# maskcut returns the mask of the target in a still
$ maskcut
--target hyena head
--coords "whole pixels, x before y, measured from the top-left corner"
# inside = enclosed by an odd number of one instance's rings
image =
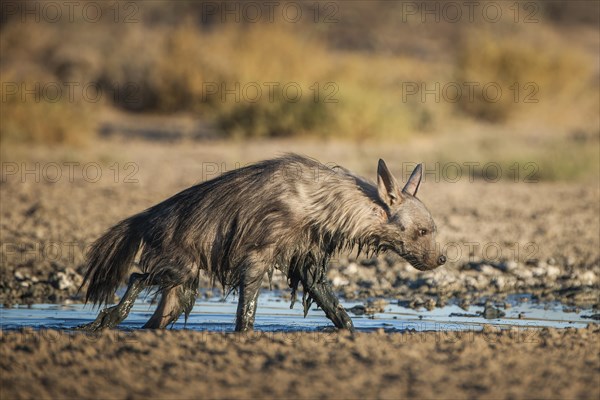
[[[382,242],[387,249],[394,251],[419,270],[432,270],[444,264],[446,260],[445,256],[441,254],[436,243],[437,228],[430,213],[423,203],[415,197],[422,178],[422,168],[421,163],[415,168],[404,188],[400,190],[396,180],[387,167],[383,160],[379,160],[378,171],[378,195],[386,207],[384,218]]]

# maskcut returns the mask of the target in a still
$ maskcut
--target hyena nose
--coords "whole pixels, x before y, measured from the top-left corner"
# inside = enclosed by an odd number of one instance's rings
[[[441,265],[445,264],[446,260],[446,257],[442,255],[440,257],[439,255],[438,261],[438,265]]]

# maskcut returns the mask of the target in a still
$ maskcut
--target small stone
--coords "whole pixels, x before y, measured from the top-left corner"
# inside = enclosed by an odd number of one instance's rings
[[[348,264],[348,265],[344,270],[343,268],[343,272],[347,274],[356,274],[358,271],[358,266],[356,263],[352,262]]]
[[[496,269],[489,265],[485,264],[479,266],[479,270],[483,275],[492,276],[496,274]]]
[[[429,298],[425,303],[425,308],[429,311],[433,311],[431,310],[435,309],[436,303],[433,299]]]
[[[505,276],[497,276],[493,278],[491,282],[499,291],[503,291],[503,290],[506,285],[506,278],[503,277]]]
[[[368,314],[382,313],[385,312],[385,308],[388,304],[388,302],[382,299],[381,299],[376,300],[367,302],[366,306],[365,307],[365,312]]]
[[[338,276],[337,276],[332,279],[332,285],[335,286],[345,286],[349,284],[349,280]]]
[[[55,287],[60,290],[65,290],[70,288],[74,286],[74,284],[71,278],[64,272],[58,272],[52,276],[50,280],[54,287]]]
[[[579,278],[582,284],[586,285],[591,286],[598,282],[598,277],[593,271],[589,270],[581,274]]]
[[[347,310],[357,316],[358,316],[366,314],[366,309],[364,305],[356,305]]]
[[[549,264],[546,268],[546,273],[547,277],[554,279],[556,279],[561,273],[561,269],[553,265],[551,265]]]
[[[436,304],[436,307],[442,308],[446,306],[446,299],[443,297],[439,297]]]
[[[491,305],[486,305],[482,314],[484,318],[489,319],[496,319],[505,316],[505,313]]]
[[[530,279],[534,276],[533,272],[525,267],[519,269],[514,272],[520,280],[525,280]]]
[[[518,267],[518,263],[515,261],[508,261],[502,265],[504,265],[504,271],[507,272],[511,272],[517,269]]]

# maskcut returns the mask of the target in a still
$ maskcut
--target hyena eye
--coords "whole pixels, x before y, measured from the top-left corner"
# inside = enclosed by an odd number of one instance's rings
[[[420,236],[424,236],[429,232],[425,229],[421,229],[419,230],[419,234]]]

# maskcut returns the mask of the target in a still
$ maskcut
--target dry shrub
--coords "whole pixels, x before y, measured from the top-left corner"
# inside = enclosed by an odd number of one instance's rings
[[[330,66],[323,48],[317,43],[300,37],[273,24],[254,26],[229,26],[210,32],[203,31],[188,22],[168,33],[149,85],[155,93],[157,109],[164,112],[181,111],[192,111],[212,120],[223,133],[230,136],[280,136],[316,130],[326,122],[325,103],[314,100],[309,91],[313,83],[326,79]],[[282,88],[293,85],[291,94],[286,98]],[[297,96],[293,89],[300,87],[301,95]],[[314,60],[306,63],[306,53]]]
[[[424,25],[414,19],[408,24],[399,24],[402,5],[379,1],[370,5],[340,3],[340,24],[241,23],[201,23],[199,16],[203,3],[182,2],[171,8],[162,2],[136,3],[140,8],[140,22],[129,24],[101,23],[22,23],[10,20],[2,25],[0,70],[3,82],[49,81],[99,84],[105,101],[92,104],[85,101],[51,104],[8,102],[3,106],[2,137],[37,140],[45,135],[58,141],[93,133],[94,118],[105,105],[115,106],[130,111],[153,113],[188,113],[212,124],[221,136],[244,137],[265,137],[299,135],[402,138],[417,133],[443,130],[458,120],[473,125],[473,119],[504,124],[529,118],[531,124],[545,123],[548,116],[570,121],[560,126],[563,131],[576,127],[590,129],[597,123],[598,81],[587,58],[581,57],[571,44],[542,23],[527,27],[508,23],[463,25],[446,23]],[[421,96],[403,97],[402,83],[422,83],[429,89],[437,82],[497,82],[504,92],[500,101],[493,104],[480,96],[471,101],[464,93],[459,102],[423,100]],[[533,81],[540,90],[538,96],[544,103],[535,117],[521,113],[532,110],[521,101],[530,91],[522,85]],[[301,88],[303,94],[295,101],[282,95],[282,89],[288,83]],[[520,102],[515,103],[510,88],[516,82],[520,84]],[[27,117],[43,114],[46,128]],[[450,43],[463,31],[463,40],[453,47]],[[583,113],[574,113],[574,108],[585,109]],[[78,135],[67,134],[68,129],[73,129]],[[262,91],[257,97],[254,91],[257,87]],[[590,120],[585,127],[580,120]]]
[[[77,71],[94,66],[85,61],[88,54],[84,51],[77,52],[73,46],[62,47],[61,42],[61,27],[55,24],[32,24],[26,25],[18,23],[9,23],[3,27],[0,37],[0,47],[3,57],[0,67],[2,94],[0,113],[0,135],[3,145],[12,142],[34,142],[50,144],[63,143],[73,145],[85,144],[94,135],[96,119],[95,105],[82,98],[82,91],[78,89],[71,90],[63,82],[72,82],[80,86],[85,82],[76,77]],[[63,62],[68,53],[68,57],[76,57],[76,61],[69,63]],[[72,40],[77,36],[71,35]]]
[[[397,89],[391,92],[386,78],[373,76],[370,58],[332,51],[309,35],[305,35],[285,26],[274,24],[239,26],[226,25],[207,33],[189,22],[166,34],[162,50],[147,84],[156,99],[156,107],[160,112],[192,111],[212,120],[223,135],[237,137],[266,137],[305,134],[347,136],[353,137],[392,136],[402,135],[412,128],[410,106],[400,103],[401,95]]]
[[[81,145],[88,141],[93,131],[93,117],[91,111],[80,105],[70,104],[63,102],[52,103],[41,101],[29,103],[17,102],[4,104],[0,113],[2,121],[0,133],[3,142],[8,141],[19,141],[51,144],[62,143],[73,145]]]
[[[591,77],[591,71],[586,58],[566,43],[556,34],[540,23],[530,27],[528,31],[524,31],[514,24],[495,26],[493,30],[484,26],[464,30],[463,39],[458,47],[455,74],[458,82],[476,82],[480,88],[489,83],[497,84],[502,89],[502,95],[495,98],[495,91],[491,87],[488,98],[481,90],[474,90],[475,98],[470,100],[468,96],[462,96],[457,104],[460,110],[471,116],[490,122],[504,122],[516,112],[538,102],[566,102],[579,95]]]
[[[62,143],[73,145],[85,144],[94,132],[95,117],[92,111],[92,106],[76,96],[71,96],[67,93],[68,89],[60,84],[58,80],[44,71],[39,70],[32,66],[25,66],[18,69],[12,69],[4,68],[2,75],[2,105],[0,109],[0,135],[3,145],[12,142],[31,142],[51,144]]]

